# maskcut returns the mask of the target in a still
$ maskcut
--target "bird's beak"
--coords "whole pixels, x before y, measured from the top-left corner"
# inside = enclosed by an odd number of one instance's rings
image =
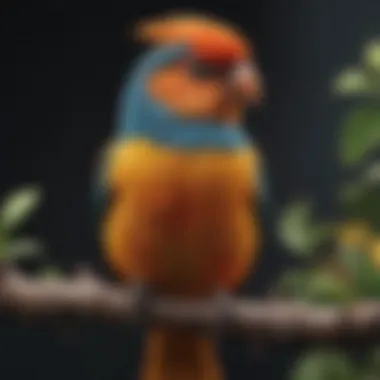
[[[229,86],[232,91],[240,98],[246,102],[252,104],[256,104],[260,102],[263,96],[263,91],[262,76],[259,70],[250,63],[248,62],[241,62],[234,67],[231,72],[229,79]]]

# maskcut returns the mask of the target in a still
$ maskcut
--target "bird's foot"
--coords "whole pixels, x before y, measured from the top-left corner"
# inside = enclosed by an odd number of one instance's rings
[[[214,300],[216,308],[216,321],[215,332],[218,337],[227,333],[233,323],[233,314],[234,304],[233,297],[229,293],[219,290],[218,290],[215,296]]]
[[[130,293],[131,311],[131,321],[135,323],[144,324],[149,316],[153,295],[151,288],[146,283],[142,282],[135,282],[130,284],[128,288]]]

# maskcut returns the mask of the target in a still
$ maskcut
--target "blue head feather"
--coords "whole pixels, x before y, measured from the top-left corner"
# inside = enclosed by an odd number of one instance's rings
[[[182,45],[172,45],[170,46],[160,47],[149,52],[138,62],[130,77],[130,81],[124,84],[119,98],[118,115],[116,126],[116,139],[123,139],[144,138],[165,146],[184,149],[214,148],[219,149],[238,149],[248,144],[248,140],[242,128],[236,125],[225,125],[221,123],[198,120],[188,120],[175,114],[153,100],[147,92],[147,82],[151,74],[162,67],[176,60],[185,57],[188,52],[187,47]]]

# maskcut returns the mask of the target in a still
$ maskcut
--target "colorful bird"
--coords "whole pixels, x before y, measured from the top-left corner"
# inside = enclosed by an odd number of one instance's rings
[[[256,65],[251,45],[241,32],[223,21],[201,15],[173,14],[138,23],[136,36],[138,40],[152,45],[132,71],[129,81],[124,84],[120,95],[116,130],[107,150],[99,182],[100,196],[108,203],[101,226],[102,245],[108,262],[117,273],[132,284],[141,284],[153,290],[155,294],[191,298],[209,297],[222,292],[226,294],[235,290],[252,270],[261,245],[258,206],[261,191],[262,161],[257,145],[248,139],[243,130],[243,116],[248,105],[259,103],[263,92],[260,72]],[[148,331],[140,375],[140,380],[222,380],[223,373],[213,340],[204,334],[163,327]]]

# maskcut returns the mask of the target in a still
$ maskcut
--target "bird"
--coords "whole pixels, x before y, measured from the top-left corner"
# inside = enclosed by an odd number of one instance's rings
[[[135,41],[148,47],[139,58],[122,84],[116,107],[115,129],[106,145],[96,177],[96,202],[102,213],[99,225],[99,241],[106,261],[122,281],[127,281],[138,296],[140,312],[149,295],[176,297],[192,300],[215,298],[223,316],[227,316],[232,294],[254,270],[262,245],[262,236],[258,205],[263,193],[263,158],[258,143],[245,131],[244,120],[246,108],[260,105],[264,92],[262,76],[252,44],[238,27],[219,18],[202,13],[172,12],[140,20],[135,27]],[[222,380],[225,376],[215,340],[210,334],[166,326],[147,328],[139,375],[139,380]]]

